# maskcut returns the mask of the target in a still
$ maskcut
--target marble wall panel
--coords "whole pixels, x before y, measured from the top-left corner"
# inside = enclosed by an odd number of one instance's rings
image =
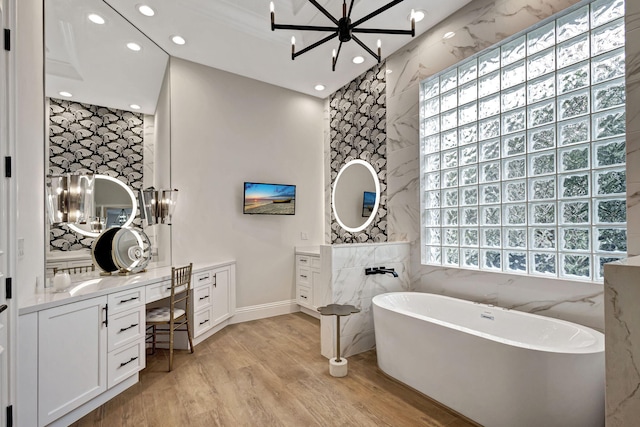
[[[640,311],[636,308],[640,297],[640,289],[637,278],[640,271],[640,257],[634,257],[621,262],[612,263],[605,266],[605,310],[606,328],[605,332],[606,372],[606,426],[611,427],[635,426],[640,418],[640,365]]]
[[[372,298],[376,295],[388,292],[408,291],[410,287],[409,266],[410,248],[408,243],[383,243],[379,244],[321,245],[322,260],[320,281],[326,303],[350,304],[360,309],[359,313],[351,315],[341,320],[341,345],[344,357],[372,349],[375,344],[373,329]],[[333,357],[335,350],[335,320],[333,316],[321,316],[321,353],[326,357]],[[365,275],[365,267],[381,267],[394,269],[399,277],[388,274]]]

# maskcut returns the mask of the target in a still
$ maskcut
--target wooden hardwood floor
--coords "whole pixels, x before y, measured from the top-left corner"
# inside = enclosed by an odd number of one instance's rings
[[[332,378],[328,372],[328,361],[320,355],[319,321],[301,313],[297,313],[229,326],[196,347],[194,355],[182,350],[174,354],[174,370],[167,373],[167,353],[160,350],[155,355],[147,357],[147,367],[141,372],[140,382],[75,423],[73,427],[90,426],[112,427],[117,426],[300,426],[434,426],[461,427],[474,425],[433,402],[422,395],[385,376],[377,367],[375,350],[349,357],[349,375],[343,378]]]

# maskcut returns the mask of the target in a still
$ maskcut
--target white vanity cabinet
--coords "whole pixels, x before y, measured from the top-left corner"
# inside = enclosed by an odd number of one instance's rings
[[[204,340],[226,325],[225,321],[235,313],[235,265],[231,264],[226,266],[194,273],[192,280],[193,288],[192,297],[193,317],[192,315],[194,345]]]
[[[98,396],[143,369],[145,365],[144,337],[145,323],[144,287],[64,305],[38,312],[38,425],[47,425],[74,409]]]
[[[301,311],[319,318],[319,314],[316,309],[322,305],[321,297],[319,291],[320,263],[320,255],[312,252],[297,252],[295,264],[296,276],[296,303],[301,306]]]
[[[107,297],[103,296],[40,311],[37,315],[38,339],[38,425],[44,426],[106,391],[107,387]]]
[[[135,275],[102,277],[88,273],[72,283],[69,292],[57,293],[47,290],[34,294],[31,300],[19,309],[18,330],[21,337],[18,348],[18,417],[20,426],[67,426],[138,382],[138,372],[145,367],[145,317],[147,303],[157,302],[170,295],[171,269],[164,267]],[[227,325],[235,310],[235,264],[232,260],[218,263],[194,265],[194,303],[191,307],[191,318],[204,323],[195,332],[194,345],[202,341]],[[181,337],[187,334],[178,334],[176,338]]]

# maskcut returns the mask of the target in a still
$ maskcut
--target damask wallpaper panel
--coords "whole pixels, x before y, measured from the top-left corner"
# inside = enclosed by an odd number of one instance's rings
[[[144,114],[64,100],[49,98],[49,150],[48,175],[56,175],[67,173],[91,173],[107,175],[118,179],[129,186],[134,192],[143,187]],[[49,230],[50,251],[69,251],[90,248],[94,240],[75,233],[65,226],[51,226]],[[141,222],[138,216],[132,225],[140,226]]]
[[[330,234],[331,244],[346,243],[387,242],[387,203],[386,196],[387,170],[386,147],[387,136],[386,121],[386,68],[383,63],[374,67],[331,95],[329,101],[330,155],[329,164],[332,188],[339,171],[348,162],[355,159],[361,159],[370,163],[378,175],[381,191],[379,209],[371,225],[359,233],[351,233],[342,229],[331,211]]]

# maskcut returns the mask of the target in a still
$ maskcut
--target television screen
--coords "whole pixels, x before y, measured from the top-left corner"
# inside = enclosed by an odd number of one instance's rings
[[[295,215],[295,205],[296,185],[271,184],[262,183],[244,182],[244,199],[243,214],[250,214],[287,215]]]
[[[375,192],[371,192],[365,191],[363,195],[362,217],[366,217],[368,218],[372,213],[373,209],[375,205],[376,198],[376,194]]]

